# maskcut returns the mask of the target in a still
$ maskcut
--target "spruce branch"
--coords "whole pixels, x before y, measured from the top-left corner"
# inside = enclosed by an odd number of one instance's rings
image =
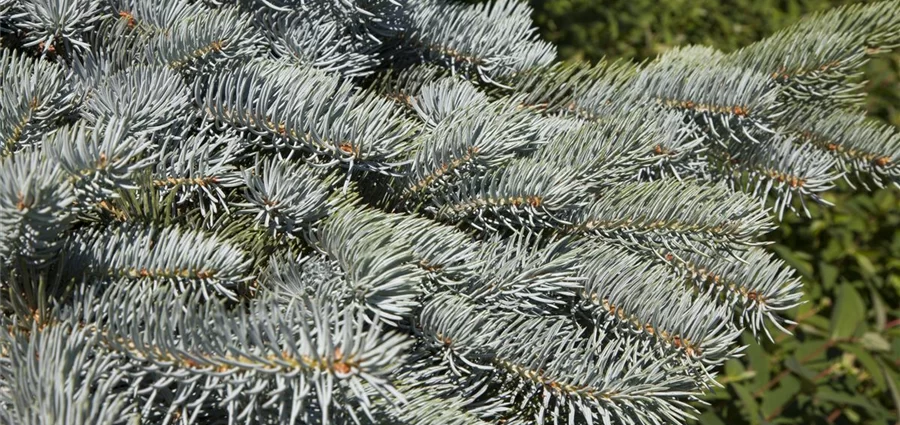
[[[751,197],[745,194],[731,192],[720,185],[701,185],[694,183],[662,180],[650,183],[633,183],[618,185],[601,194],[597,200],[574,218],[570,231],[584,232],[618,240],[630,245],[649,247],[660,246],[693,250],[700,246],[714,247],[726,251],[744,246],[758,245],[757,237],[773,229],[773,224],[765,210]]]
[[[404,394],[406,401],[395,408],[384,408],[382,423],[406,424],[411,425],[487,425],[491,422],[485,421],[470,412],[467,408],[469,404],[465,398],[453,396],[437,396],[433,385],[425,385],[411,380],[395,383],[397,390]]]
[[[630,179],[640,168],[649,167],[655,162],[663,161],[658,157],[668,154],[671,158],[695,146],[686,146],[682,117],[676,112],[671,112],[660,119],[656,116],[649,116],[643,111],[619,111],[602,122],[593,122],[570,128],[560,125],[560,130],[548,135],[548,141],[532,156],[536,159],[549,162],[561,168],[569,168],[576,171],[579,179],[587,183],[594,189],[618,181]]]
[[[88,329],[75,328],[66,322],[42,328],[35,325],[27,332],[2,333],[0,337],[6,360],[0,368],[0,385],[6,390],[0,398],[0,409],[6,417],[0,416],[0,421],[6,424],[35,425],[61,424],[84,425],[112,425],[135,424],[140,422],[126,389],[129,383],[128,368],[119,355],[106,349],[96,334]]]
[[[408,242],[396,239],[391,229],[380,225],[383,221],[383,217],[360,208],[344,207],[332,214],[312,236],[315,246],[340,266],[349,289],[345,292],[351,299],[347,300],[375,313],[381,320],[394,324],[407,318],[419,304],[418,298],[423,292],[424,271],[415,265],[414,257]]]
[[[268,138],[262,144],[280,149],[284,148],[323,156],[333,164],[344,163],[365,170],[389,173],[400,164],[399,157],[407,152],[414,127],[395,105],[388,101],[360,91],[347,82],[313,69],[257,60],[234,70],[213,75],[204,83],[195,84],[196,100],[212,119],[221,124],[227,124],[239,130],[248,130]]]
[[[667,362],[638,344],[611,343],[599,349],[588,344],[562,322],[485,313],[460,298],[440,297],[427,304],[421,314],[421,326],[435,345],[449,352],[461,362],[458,374],[486,375],[503,383],[501,392],[518,404],[515,414],[541,423],[546,420],[556,420],[571,424],[581,421],[609,421],[613,418],[634,424],[661,424],[670,421],[682,421],[691,415],[683,410],[688,406],[683,400],[692,397],[692,382],[687,376],[660,368],[658,364]],[[491,379],[472,380],[472,384],[486,385]]]
[[[319,255],[312,257],[302,257],[296,260],[288,258],[271,258],[267,270],[260,278],[263,287],[267,288],[281,301],[288,302],[307,298],[321,300],[327,300],[337,305],[346,305],[354,303],[352,289],[345,279],[339,264],[324,255]]]
[[[719,305],[707,295],[709,291],[700,292],[696,298],[686,290],[678,277],[666,268],[611,244],[592,242],[585,245],[582,257],[590,259],[581,276],[585,279],[581,293],[584,308],[591,312],[598,322],[610,321],[627,333],[635,333],[655,340],[681,355],[694,367],[699,367],[704,375],[708,375],[712,366],[719,365],[735,354],[733,347],[740,332],[731,322],[731,313],[728,307]]]
[[[515,100],[502,100],[487,106],[476,103],[457,110],[441,121],[418,146],[405,177],[403,190],[410,195],[429,190],[440,192],[464,176],[478,173],[507,163],[518,154],[534,149],[540,141],[537,137],[537,117],[525,110],[517,109]]]
[[[820,150],[831,153],[836,161],[837,168],[865,186],[868,181],[879,187],[892,183],[900,187],[900,135],[896,128],[866,119],[863,115],[842,111],[820,112],[811,108],[804,108],[785,117],[783,127],[798,137],[800,141],[811,144]]]
[[[561,137],[567,133],[575,133],[579,129],[588,125],[590,122],[564,115],[542,115],[537,118],[536,128],[537,126],[537,139],[542,142],[538,150],[550,148],[543,145],[552,144],[555,142],[562,143]],[[540,158],[540,154],[534,154],[533,157]]]
[[[139,33],[154,34],[164,33],[170,28],[176,27],[180,23],[191,20],[211,10],[202,3],[183,0],[161,0],[157,2],[146,2],[138,0],[107,0],[108,9],[115,17],[120,19],[130,28],[136,29]]]
[[[392,228],[396,238],[407,240],[418,267],[425,271],[428,280],[440,286],[454,286],[460,284],[469,279],[482,264],[478,255],[480,244],[469,235],[460,231],[454,227],[443,225],[425,218],[408,215],[392,215],[392,220],[384,220],[384,225]]]
[[[540,110],[550,113],[563,110],[571,103],[576,90],[595,81],[603,75],[602,69],[608,65],[604,60],[593,67],[586,63],[579,62],[564,64],[558,64],[526,70],[518,74],[511,82],[515,93],[524,95],[523,104],[536,107]]]
[[[160,64],[185,73],[195,73],[206,67],[243,57],[251,57],[261,46],[261,37],[254,31],[250,16],[233,7],[225,7],[217,9],[205,9],[184,19],[174,20],[173,24],[150,36],[146,43],[145,57],[148,62]]]
[[[253,169],[243,170],[244,197],[246,202],[233,205],[240,208],[239,213],[255,215],[255,220],[274,234],[285,233],[289,235],[299,234],[310,224],[326,216],[328,212],[330,192],[327,181],[323,181],[315,170],[301,164],[293,164],[276,158],[258,161]]]
[[[87,275],[99,278],[114,277],[149,283],[161,283],[169,285],[176,292],[199,292],[206,299],[212,298],[214,294],[237,299],[239,285],[252,279],[249,268],[251,261],[241,249],[202,231],[182,230],[173,225],[159,230],[138,225],[124,224],[79,232],[68,241],[68,263],[74,266],[82,267]]]
[[[418,0],[410,4],[407,42],[421,53],[425,60],[435,62],[450,69],[455,73],[471,75],[487,83],[497,84],[521,71],[547,65],[555,59],[556,51],[552,45],[538,40],[530,20],[531,8],[524,3],[512,0],[502,0],[474,5],[447,3],[430,0]]]
[[[655,116],[650,125],[653,136],[652,156],[649,160],[641,162],[641,166],[637,173],[637,179],[650,181],[660,179],[672,178],[680,180],[688,178],[694,178],[701,179],[708,178],[708,135],[703,132],[702,127],[690,118],[690,112],[680,111],[671,111],[660,116]]]
[[[515,90],[527,91],[526,104],[532,104],[540,108],[546,107],[548,113],[559,111],[587,121],[595,121],[602,120],[607,112],[622,107],[622,90],[635,76],[640,68],[626,59],[610,62],[601,62],[591,67],[575,65],[570,68],[564,65],[560,65],[547,71],[539,69],[535,72],[524,73],[519,77],[521,81]]]
[[[186,217],[178,214],[176,192],[166,192],[164,187],[155,185],[151,175],[147,172],[142,172],[136,176],[134,182],[136,187],[132,189],[119,189],[114,191],[113,196],[93,204],[88,204],[78,210],[80,214],[79,218],[88,223],[100,224],[105,225],[113,222],[124,223],[141,223],[145,225],[151,225],[166,226],[185,222]],[[202,213],[197,215],[202,217]]]
[[[418,94],[410,99],[410,104],[421,120],[425,122],[429,127],[434,128],[442,121],[458,110],[480,107],[487,107],[488,97],[469,82],[453,77],[446,77],[433,82],[426,83],[418,90]]]
[[[739,332],[789,331],[786,311],[801,303],[799,279],[785,263],[758,247],[785,210],[824,200],[835,179],[851,175],[864,183],[900,185],[896,131],[839,108],[859,102],[859,67],[872,55],[899,45],[898,0],[822,13],[736,54],[695,45],[671,50],[649,63],[554,64],[555,48],[537,38],[524,0],[499,0],[473,5],[437,0],[0,0],[4,48],[0,57],[0,309],[0,423],[202,424],[537,423],[660,425],[686,423],[723,363],[740,355]]]
[[[65,179],[65,172],[55,163],[47,159],[43,152],[31,150],[25,150],[3,160],[0,164],[0,260],[7,262],[16,257],[21,257],[32,263],[39,264],[53,261],[63,244],[63,236],[73,223],[71,207],[76,200],[75,192],[70,182]]]
[[[73,97],[71,92],[65,85],[66,69],[47,61],[33,59],[4,47],[0,51],[0,140],[4,144],[0,148],[0,156],[7,156],[26,147],[37,145],[43,133],[55,127],[55,121],[65,115],[73,105]]]
[[[406,16],[407,1],[403,0],[352,0],[337,2],[326,0],[315,0],[300,2],[289,0],[241,0],[237,2],[245,9],[273,15],[282,14],[304,14],[314,19],[324,19],[333,22],[339,26],[340,30],[355,41],[379,44],[387,44],[394,38],[399,37],[401,32],[406,30],[407,21]]]
[[[346,32],[347,28],[329,14],[319,15],[315,10],[297,13],[274,13],[262,10],[254,14],[254,21],[261,30],[276,57],[289,59],[299,64],[313,67],[325,71],[339,73],[348,77],[361,77],[373,73],[380,62],[377,53],[378,44],[370,39],[359,39]]]
[[[435,195],[429,208],[439,220],[453,222],[465,222],[478,229],[493,231],[504,228],[517,232],[527,229],[559,228],[571,225],[570,218],[588,204],[587,183],[580,180],[579,172],[572,169],[560,169],[558,164],[520,160],[493,173],[472,178],[447,192]]]
[[[660,64],[699,65],[713,63],[718,63],[725,57],[724,53],[717,49],[709,46],[697,45],[688,45],[684,46],[678,46],[668,50],[659,55],[653,63]]]
[[[239,246],[242,251],[250,256],[252,264],[249,270],[253,270],[255,275],[261,275],[272,262],[280,256],[290,257],[296,259],[309,249],[300,238],[274,238],[264,229],[257,227],[254,219],[248,215],[228,214],[222,214],[215,217],[210,224],[205,224],[201,216],[197,215],[186,221],[193,227],[204,227],[215,231],[216,237],[228,241],[235,246]],[[241,287],[242,290],[247,290],[249,296],[254,296],[256,291],[262,287],[262,278],[257,278],[246,283],[246,288]],[[178,223],[177,219],[182,217],[176,215],[169,225]]]
[[[152,35],[152,32],[136,31],[133,26],[133,18],[123,17],[119,19],[105,19],[100,21],[96,30],[89,33],[85,40],[90,46],[89,50],[71,59],[70,68],[74,78],[71,82],[80,102],[90,96],[90,92],[107,82],[113,74],[118,76],[126,75],[123,71],[136,65],[141,68],[156,68],[147,64],[142,55],[147,42]],[[109,86],[108,90],[117,90]]]
[[[537,316],[559,313],[573,302],[577,289],[584,285],[578,273],[583,265],[578,260],[582,253],[574,247],[572,240],[565,238],[543,241],[539,235],[515,235],[506,241],[496,238],[483,242],[480,247],[477,258],[481,266],[473,269],[473,274],[463,286],[450,288],[473,301],[512,312]]]
[[[326,423],[360,422],[371,415],[372,395],[363,386],[375,387],[377,396],[396,402],[403,399],[386,378],[402,359],[410,341],[403,335],[382,330],[378,324],[368,325],[362,310],[338,308],[307,299],[285,304],[275,302],[270,298],[256,299],[247,306],[231,310],[216,300],[201,301],[196,297],[175,296],[171,292],[143,294],[125,289],[110,291],[94,302],[103,308],[85,307],[82,320],[96,330],[110,350],[124,356],[145,369],[138,377],[149,390],[141,395],[146,399],[142,412],[150,417],[180,412],[192,422],[203,413],[204,406],[190,401],[208,399],[223,407],[234,420],[275,421],[293,423],[298,420]],[[181,342],[177,345],[167,343],[176,333]],[[203,382],[196,386],[187,382]]]
[[[26,33],[23,47],[29,47],[34,48],[43,55],[61,55],[65,57],[89,47],[83,40],[84,34],[94,28],[101,16],[100,11],[102,3],[98,0],[19,0],[12,11],[14,25]]]
[[[227,190],[239,187],[245,184],[237,168],[236,163],[248,143],[240,136],[232,133],[217,134],[209,132],[196,134],[180,142],[167,143],[160,148],[159,159],[152,175],[152,184],[162,189],[160,196],[173,192],[177,193],[177,205],[195,203],[199,206],[201,215],[212,220],[220,209],[226,213],[230,211],[227,198]]]
[[[853,90],[853,85],[848,87],[847,81],[855,77],[871,55],[887,51],[900,45],[900,19],[895,12],[900,6],[896,0],[891,0],[867,4],[847,5],[811,15],[797,23],[767,38],[728,55],[726,62],[761,73],[789,89],[786,93],[788,100],[804,102],[837,97]]]
[[[623,89],[623,96],[636,102],[655,104],[662,107],[690,112],[698,124],[715,139],[733,139],[749,143],[756,142],[751,132],[759,129],[770,132],[772,126],[768,119],[776,106],[778,86],[763,74],[725,63],[712,61],[700,66],[691,58],[683,58],[684,55],[696,54],[695,50],[685,49],[675,54],[664,56],[636,74]]]
[[[736,144],[730,147],[721,165],[725,172],[725,178],[732,187],[737,187],[765,202],[774,191],[774,211],[780,221],[786,208],[794,211],[793,198],[797,197],[805,213],[810,216],[806,204],[806,197],[817,203],[831,205],[818,194],[835,187],[832,182],[842,175],[835,171],[835,158],[806,144],[797,144],[794,138],[777,134],[768,140],[757,145]]]
[[[392,100],[405,106],[411,106],[411,99],[419,94],[424,85],[452,75],[446,69],[434,64],[416,64],[399,70],[392,68],[385,71],[374,80],[370,87],[372,91]]]
[[[432,220],[406,214],[391,214],[370,210],[357,210],[356,207],[341,205],[336,208],[341,211],[339,216],[345,223],[340,225],[349,225],[354,222],[363,223],[372,228],[379,227],[390,230],[391,247],[403,251],[409,250],[412,256],[411,264],[424,274],[422,283],[430,283],[422,288],[427,292],[436,291],[462,284],[476,276],[482,265],[479,255],[481,245],[470,236],[453,227],[440,224]],[[311,270],[309,274],[286,271],[298,275],[289,280],[283,279],[277,283],[280,288],[309,288],[316,293],[347,293],[346,288],[339,287],[340,283],[335,284],[327,283],[333,275],[341,275],[340,266],[326,261],[321,258],[313,259],[301,259],[294,269]],[[293,289],[287,291],[295,294],[303,292]],[[309,280],[314,275],[324,277]],[[302,282],[298,287],[294,282]]]
[[[151,153],[152,141],[145,136],[132,137],[128,119],[116,118],[106,122],[100,121],[92,125],[84,121],[71,126],[60,128],[57,132],[47,136],[43,142],[47,155],[65,171],[73,183],[81,203],[88,204],[104,201],[116,196],[116,189],[135,189],[134,180],[139,171],[149,167],[156,158],[155,154]]]
[[[41,327],[51,324],[56,320],[55,314],[59,306],[66,301],[71,293],[77,286],[77,281],[69,276],[69,270],[58,262],[47,264],[34,264],[24,258],[18,257],[8,263],[0,261],[0,288],[3,292],[0,296],[0,307],[10,319],[15,318],[17,323],[10,324],[9,331],[19,330],[27,332],[34,325]]]
[[[788,332],[783,325],[793,323],[780,315],[799,304],[802,296],[801,283],[795,272],[772,254],[758,248],[749,248],[739,261],[709,250],[701,253],[678,251],[674,254],[664,252],[659,256],[677,272],[686,276],[699,291],[718,294],[727,304],[740,311],[739,326],[747,325],[756,335],[764,331],[771,341],[772,338],[765,323],[770,323],[783,332]]]
[[[191,107],[191,94],[179,75],[171,69],[157,66],[135,66],[108,76],[97,82],[88,92],[81,109],[82,115],[88,122],[95,123],[116,118],[127,120],[130,132],[137,133],[161,132],[167,129],[179,126],[194,113]]]

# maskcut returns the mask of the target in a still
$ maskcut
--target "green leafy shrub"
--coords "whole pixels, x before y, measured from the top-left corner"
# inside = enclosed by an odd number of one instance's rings
[[[621,57],[652,58],[674,47],[690,44],[710,45],[725,51],[732,51],[750,44],[794,23],[807,14],[854,2],[843,0],[738,0],[720,1],[704,0],[696,1],[678,0],[663,2],[644,0],[629,1],[619,0],[599,2],[587,0],[531,0],[535,12],[535,22],[541,30],[542,36],[556,44],[562,57],[595,60],[605,57]]]
[[[726,52],[739,49],[794,23],[805,15],[841,5],[871,3],[865,0],[794,0],[686,1],[680,0],[663,2],[649,1],[531,0],[535,22],[540,29],[541,36],[557,45],[562,59],[596,61],[606,58],[618,58],[651,59],[675,47],[696,44],[711,46]],[[900,55],[894,54],[873,59],[865,68],[866,90],[868,96],[867,109],[870,115],[900,126]]]
[[[838,206],[831,208],[813,208],[811,220],[793,217],[785,222],[773,236],[776,243],[772,248],[804,277],[805,304],[790,316],[797,322],[793,336],[779,335],[774,343],[751,341],[746,334],[743,339],[749,344],[746,358],[725,366],[726,374],[720,381],[727,384],[727,390],[711,395],[711,405],[701,417],[701,423],[816,423],[826,420],[832,423],[891,423],[896,422],[900,379],[897,360],[900,356],[900,272],[900,214],[898,210],[900,199],[896,191],[883,190],[866,197],[842,192],[832,199]]]
[[[0,420],[9,424],[228,423],[504,423],[683,423],[700,413],[692,406],[720,380],[743,384],[738,355],[792,328],[814,336],[815,315],[794,316],[802,294],[797,271],[808,273],[800,260],[787,264],[762,248],[778,217],[817,213],[843,174],[859,185],[900,185],[900,134],[861,115],[857,74],[872,54],[900,46],[900,1],[835,9],[731,54],[700,47],[672,50],[651,63],[559,64],[553,46],[537,38],[527,5],[509,0],[474,6],[442,1],[222,1],[14,0],[0,3],[3,49],[0,58],[0,277],[3,332],[0,336]],[[849,342],[865,342],[880,355],[869,363],[896,369],[878,336],[894,326],[864,329],[858,285],[842,282],[824,343],[841,349]]]

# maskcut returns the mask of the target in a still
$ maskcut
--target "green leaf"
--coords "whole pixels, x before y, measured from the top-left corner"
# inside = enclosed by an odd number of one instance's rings
[[[858,252],[854,253],[854,257],[859,265],[862,272],[865,277],[872,277],[876,275],[877,271],[875,267],[869,258]]]
[[[817,361],[825,359],[825,345],[829,344],[828,340],[808,338],[807,340],[798,345],[792,354],[796,359],[803,358],[807,362]]]
[[[848,283],[844,283],[841,287],[832,313],[830,330],[832,339],[842,339],[852,337],[865,318],[866,309],[861,297],[854,287]]]
[[[729,359],[725,364],[725,370],[726,376],[730,378],[734,378],[743,375],[745,371],[743,364],[739,361],[735,359]]]
[[[742,385],[733,382],[731,385],[739,399],[743,408],[742,411],[744,417],[753,425],[760,425],[761,422],[760,407],[757,401],[753,396],[748,388]]]
[[[878,406],[873,403],[870,399],[863,395],[859,394],[851,394],[835,391],[828,387],[820,387],[816,394],[817,399],[831,402],[840,405],[850,405],[859,407],[867,410],[873,412],[878,410]]]
[[[796,394],[800,392],[802,386],[799,380],[793,376],[787,375],[782,379],[777,387],[765,393],[762,399],[761,408],[763,412],[767,417],[772,415],[778,409],[790,402]]]
[[[890,390],[891,395],[894,405],[895,411],[900,416],[900,383],[900,377],[899,377],[887,367],[881,367],[886,377],[886,381]]]
[[[706,425],[725,425],[725,422],[720,418],[712,411],[709,410],[700,415],[698,419],[699,423]]]
[[[756,372],[752,370],[746,370],[743,364],[738,359],[730,359],[725,364],[725,376],[719,378],[720,383],[722,384],[739,382],[748,380],[752,378],[756,375]]]
[[[787,359],[784,363],[785,367],[791,371],[798,376],[811,383],[815,377],[818,374],[798,361],[797,358],[792,356]]]
[[[780,244],[775,244],[770,248],[773,250],[789,265],[793,267],[804,277],[811,279],[813,278],[813,268],[809,261],[812,257],[807,253],[792,250],[788,247]]]
[[[817,335],[823,336],[829,331],[831,324],[830,319],[819,314],[806,318],[803,322],[804,325],[808,325],[807,327],[811,326],[820,331],[815,334]]]
[[[867,332],[861,337],[860,341],[864,347],[868,350],[872,351],[885,352],[890,351],[891,347],[890,343],[884,338],[881,334],[873,332]]]
[[[843,257],[847,255],[846,251],[839,241],[835,239],[831,239],[824,248],[820,249],[818,253],[825,262],[830,264],[835,262],[839,260]]]
[[[874,286],[870,284],[868,286],[875,316],[875,327],[879,332],[884,330],[887,320],[887,310],[883,298]]]
[[[822,284],[824,288],[834,288],[836,284],[839,274],[839,269],[835,266],[831,264],[827,263],[823,261],[819,263],[819,272],[821,279]]]
[[[843,412],[851,422],[855,423],[859,423],[861,419],[861,416],[852,409],[848,408],[843,410]]]
[[[746,357],[749,362],[749,369],[755,372],[755,376],[750,388],[752,391],[756,391],[764,386],[769,380],[771,376],[770,367],[770,361],[769,357],[761,345],[755,339],[750,333],[743,334],[743,341],[747,346],[745,353]]]
[[[872,378],[880,392],[887,389],[887,383],[882,369],[877,360],[872,355],[862,348],[854,344],[842,344],[840,347],[845,351],[855,355],[859,363]]]

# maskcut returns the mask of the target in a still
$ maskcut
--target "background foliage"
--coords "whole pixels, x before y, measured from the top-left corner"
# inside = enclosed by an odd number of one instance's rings
[[[748,346],[744,359],[730,361],[719,381],[726,387],[712,394],[701,418],[702,424],[819,424],[897,424],[900,398],[898,367],[900,363],[900,191],[895,187],[869,192],[853,192],[845,187],[825,197],[837,205],[831,208],[813,207],[811,219],[790,214],[772,236],[772,248],[804,275],[806,304],[792,314],[798,323],[792,336],[779,335],[774,343],[757,343],[749,333],[743,337]],[[848,3],[840,0],[574,0],[531,0],[543,37],[557,44],[562,58],[595,61],[603,57],[632,57],[638,60],[651,59],[673,46],[703,43],[729,52],[793,23],[805,14]],[[900,126],[900,53],[870,61],[866,70],[869,114]]]

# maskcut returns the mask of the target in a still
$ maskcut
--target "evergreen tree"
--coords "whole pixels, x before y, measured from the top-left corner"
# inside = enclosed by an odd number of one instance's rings
[[[801,287],[793,270],[763,248],[762,237],[785,212],[804,209],[841,177],[864,187],[900,184],[900,132],[866,120],[860,108],[859,70],[869,57],[900,45],[900,0],[844,8],[811,16],[793,27],[729,55],[702,46],[673,50],[644,65],[621,61],[566,65],[555,63],[555,47],[536,38],[528,6],[513,0],[474,5],[433,0],[0,0],[0,277],[4,328],[0,342],[0,421],[11,424],[278,424],[393,423],[424,424],[650,424],[683,423],[693,416],[692,402],[713,386],[721,363],[742,353],[738,335],[745,328],[766,339],[789,323],[782,314],[799,303]]]

